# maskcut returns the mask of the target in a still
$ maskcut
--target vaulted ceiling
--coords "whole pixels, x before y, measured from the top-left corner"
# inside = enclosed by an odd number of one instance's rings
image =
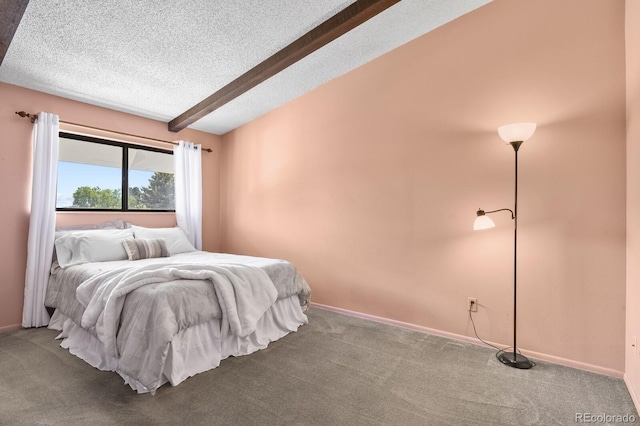
[[[137,1],[121,0],[57,0],[0,0],[0,81],[84,102],[167,122],[170,130],[177,131],[186,126],[215,134],[223,134],[246,123],[324,83],[368,62],[389,51],[491,1],[487,0],[210,0]]]

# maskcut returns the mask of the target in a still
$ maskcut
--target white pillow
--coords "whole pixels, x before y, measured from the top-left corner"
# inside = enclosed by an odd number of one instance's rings
[[[73,265],[82,263],[121,260],[127,260],[127,254],[122,244],[122,240],[133,238],[133,232],[129,229],[103,229],[101,230],[87,230],[66,232],[56,236],[55,245],[58,263],[62,268]]]
[[[55,237],[56,239],[62,235],[69,232],[81,230],[100,229],[125,229],[125,222],[121,219],[117,219],[115,220],[97,224],[73,225],[64,227],[56,227]],[[52,262],[57,261],[57,251],[54,245]]]
[[[98,224],[94,224],[74,225],[63,227],[57,227],[56,230],[58,232],[75,231],[80,230],[103,229],[122,229],[126,228],[125,223],[122,219],[116,219],[116,220],[105,222]]]
[[[148,228],[132,225],[131,229],[133,230],[136,239],[143,238],[143,239],[152,238],[161,238],[165,239],[168,250],[171,255],[187,252],[197,251],[195,247],[190,243],[186,235],[182,229],[178,227],[170,228]]]

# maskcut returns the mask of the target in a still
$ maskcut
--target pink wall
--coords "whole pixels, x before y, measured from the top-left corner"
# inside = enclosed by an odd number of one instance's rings
[[[168,132],[166,123],[146,119],[45,94],[6,84],[0,83],[0,161],[0,199],[3,205],[0,215],[0,221],[3,225],[2,238],[0,249],[0,331],[19,327],[21,323],[25,273],[30,200],[31,166],[31,139],[32,125],[29,120],[18,117],[13,112],[23,110],[34,113],[44,111],[58,114],[62,120],[165,140],[188,140],[212,149],[213,153],[203,153],[203,249],[215,251],[219,250],[219,177],[220,137],[188,129],[177,134]],[[175,214],[145,213],[65,213],[58,215],[58,225],[94,223],[121,218],[137,224],[151,226],[174,226]]]
[[[466,311],[467,297],[478,297],[480,308],[475,317],[481,337],[505,345],[512,344],[512,224],[507,215],[495,216],[497,228],[490,231],[472,232],[476,208],[494,209],[513,206],[513,150],[499,139],[496,130],[500,125],[520,121],[538,122],[538,132],[520,149],[519,286],[519,347],[545,358],[621,377],[624,368],[625,292],[625,90],[624,1],[546,0],[522,2],[497,0],[295,100],[223,137],[222,153],[222,250],[293,260],[311,284],[315,302],[465,336],[474,335]]]
[[[640,3],[634,0],[626,0],[626,60],[627,96],[627,277],[626,281],[627,287],[626,301],[625,380],[637,406],[640,410],[640,350],[636,349],[635,354],[632,346],[634,337],[640,338],[640,261],[640,195],[640,42]]]

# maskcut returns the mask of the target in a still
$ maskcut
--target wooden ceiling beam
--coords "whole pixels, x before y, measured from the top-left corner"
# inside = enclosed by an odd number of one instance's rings
[[[395,4],[402,0],[358,0],[299,38],[202,101],[169,122],[168,127],[170,131],[177,132],[185,128],[276,74],[308,55],[334,40]]]
[[[0,0],[0,65],[1,65],[7,52],[19,24],[30,0]]]

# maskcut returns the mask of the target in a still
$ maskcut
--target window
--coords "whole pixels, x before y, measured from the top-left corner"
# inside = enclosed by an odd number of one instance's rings
[[[114,141],[60,132],[59,142],[57,194],[56,210],[133,211],[175,211],[175,197],[173,153],[162,149],[143,147]]]

